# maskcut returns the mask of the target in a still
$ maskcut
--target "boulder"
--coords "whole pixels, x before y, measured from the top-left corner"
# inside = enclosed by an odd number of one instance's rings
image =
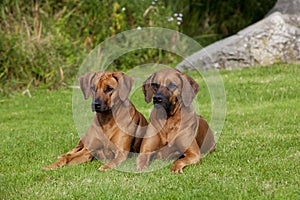
[[[275,5],[268,13],[266,16],[267,16],[275,12],[279,12],[283,14],[294,15],[299,15],[300,13],[300,0],[278,0]]]
[[[229,69],[246,67],[259,65],[262,66],[270,65],[276,63],[298,63],[300,60],[300,18],[299,7],[296,11],[292,6],[293,14],[287,14],[287,8],[282,7],[277,8],[277,3],[274,8],[269,12],[265,18],[258,22],[245,28],[237,33],[237,34],[216,42],[196,52],[177,65],[176,69],[183,70],[192,70],[198,67],[205,69]],[[300,0],[295,0],[300,6]],[[279,12],[281,8],[283,13]]]

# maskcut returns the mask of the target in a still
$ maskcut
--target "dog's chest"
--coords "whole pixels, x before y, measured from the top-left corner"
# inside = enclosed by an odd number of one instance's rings
[[[111,139],[119,130],[113,117],[111,116],[113,115],[108,115],[104,117],[98,117],[98,121],[103,131],[103,133],[110,141]]]
[[[102,127],[104,131],[104,133],[109,140],[111,141],[114,136],[120,132],[120,130],[114,121],[115,120],[111,120],[110,122],[106,124]]]
[[[179,125],[174,123],[170,123],[170,125],[169,126],[165,126],[160,132],[161,142],[162,140],[163,145],[166,145],[175,139],[176,136],[179,129]]]

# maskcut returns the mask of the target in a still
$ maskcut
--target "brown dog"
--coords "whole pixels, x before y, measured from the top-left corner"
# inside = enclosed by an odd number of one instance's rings
[[[201,160],[201,154],[207,153],[214,150],[215,146],[214,136],[206,121],[201,116],[196,114],[193,109],[191,104],[199,89],[199,85],[190,77],[177,70],[171,69],[164,69],[155,73],[144,82],[143,90],[147,104],[153,99],[154,107],[151,113],[150,120],[145,137],[142,142],[140,153],[137,159],[137,170],[139,171],[145,169],[149,164],[151,158],[156,155],[157,158],[169,159],[174,157],[178,158],[173,164],[171,171],[175,173],[182,173],[183,169],[186,165],[195,164]]]
[[[146,129],[147,122],[143,115],[137,111],[128,98],[132,85],[132,79],[120,72],[103,72],[97,73],[93,72],[82,76],[79,78],[80,86],[86,100],[91,94],[93,97],[92,106],[92,110],[97,112],[91,125],[84,135],[80,138],[78,145],[66,154],[61,156],[56,162],[48,166],[44,167],[45,170],[54,169],[62,166],[82,163],[85,162],[90,161],[95,157],[99,159],[108,159],[109,161],[98,169],[101,170],[111,169],[127,159],[130,152],[139,152],[140,145]]]

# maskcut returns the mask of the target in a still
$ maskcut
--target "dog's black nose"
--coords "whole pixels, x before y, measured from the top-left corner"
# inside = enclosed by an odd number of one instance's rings
[[[164,102],[163,101],[163,95],[160,93],[156,93],[158,94],[154,94],[153,99],[153,103],[155,104]]]
[[[92,105],[92,111],[95,112],[96,110],[96,112],[101,110],[101,106],[102,104],[100,100],[95,100],[93,101],[91,107]]]

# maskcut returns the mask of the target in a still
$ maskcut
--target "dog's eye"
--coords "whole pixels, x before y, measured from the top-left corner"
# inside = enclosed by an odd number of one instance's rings
[[[172,91],[173,91],[178,87],[175,83],[171,82],[170,82],[168,86],[168,89]]]
[[[151,83],[151,87],[155,90],[157,90],[159,87],[160,86],[156,83]]]
[[[108,85],[104,91],[106,93],[108,93],[114,90],[115,89],[109,86]]]

